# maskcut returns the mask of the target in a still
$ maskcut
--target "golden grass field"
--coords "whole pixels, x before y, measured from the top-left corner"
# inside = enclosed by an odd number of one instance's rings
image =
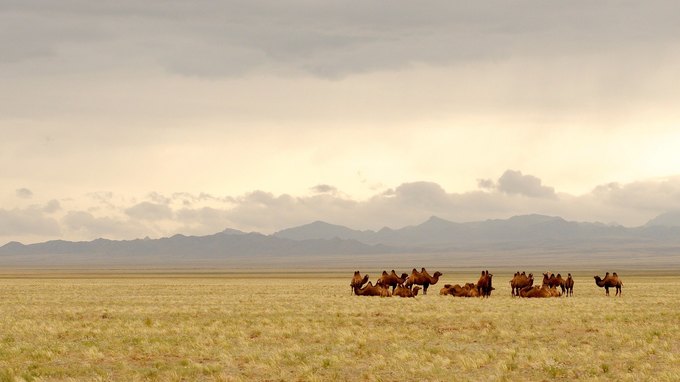
[[[532,299],[511,298],[509,284],[511,273],[493,272],[496,290],[490,299],[463,299],[437,295],[442,284],[476,281],[477,273],[457,274],[445,271],[440,283],[431,287],[428,295],[411,299],[352,296],[348,284],[352,273],[163,275],[66,275],[62,274],[6,275],[0,281],[0,381],[103,380],[139,381],[149,380],[286,381],[295,380],[446,381],[533,380],[680,381],[680,276],[619,273],[624,283],[623,298],[604,297],[604,290],[595,286],[591,273],[575,273],[574,298]],[[374,281],[378,273],[369,271]]]

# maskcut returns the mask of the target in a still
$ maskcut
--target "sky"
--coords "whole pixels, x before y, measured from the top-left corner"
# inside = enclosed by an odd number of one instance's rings
[[[673,1],[569,1],[414,2],[410,1],[119,1],[115,2],[0,0],[0,242],[22,241],[156,238],[178,233],[203,235],[229,228],[267,233],[317,220],[363,229],[397,228],[420,223],[433,215],[462,222],[533,213],[562,216],[566,219],[638,226],[662,213],[680,209],[680,26],[677,21],[680,5]]]

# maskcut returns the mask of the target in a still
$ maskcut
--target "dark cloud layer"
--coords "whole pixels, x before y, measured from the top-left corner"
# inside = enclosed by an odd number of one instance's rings
[[[677,40],[680,28],[672,16],[680,9],[676,2],[658,1],[650,3],[591,2],[581,1],[562,3],[535,1],[516,3],[498,1],[465,3],[437,1],[424,4],[400,0],[392,2],[366,1],[351,3],[340,1],[309,2],[245,1],[146,2],[118,1],[114,7],[107,3],[83,1],[4,1],[0,7],[0,20],[5,33],[0,33],[4,62],[25,62],[66,55],[66,47],[80,49],[93,58],[98,52],[121,63],[149,60],[177,73],[193,76],[231,76],[254,70],[303,72],[325,77],[335,77],[354,73],[403,67],[419,63],[445,65],[475,61],[493,61],[514,56],[561,55],[586,54],[635,48],[643,49]]]

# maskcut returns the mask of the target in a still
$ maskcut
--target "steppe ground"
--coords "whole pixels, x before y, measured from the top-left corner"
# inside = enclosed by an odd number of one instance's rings
[[[510,297],[509,272],[493,271],[496,290],[490,299],[463,299],[437,295],[442,284],[477,280],[477,273],[455,273],[445,270],[443,278],[426,295],[411,299],[350,296],[349,279],[352,272],[253,274],[121,274],[7,273],[0,280],[0,381],[81,380],[216,380],[229,381],[352,380],[391,381],[539,380],[680,381],[680,277],[662,273],[619,273],[624,282],[623,297],[604,297],[604,290],[596,287],[591,272],[577,272],[574,298],[528,300]]]

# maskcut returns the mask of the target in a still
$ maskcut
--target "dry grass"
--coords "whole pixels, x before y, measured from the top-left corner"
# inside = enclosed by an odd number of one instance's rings
[[[295,278],[228,277],[224,278],[51,278],[0,279],[0,381],[70,380],[321,380],[567,380],[680,381],[680,277],[620,275],[624,281],[624,298],[604,297],[604,290],[596,287],[589,273],[576,278],[575,298],[532,300],[510,298],[509,275],[495,274],[496,293],[489,299],[456,299],[437,295],[441,284],[476,280],[476,274],[446,276],[430,289],[430,295],[409,299],[350,296],[349,273],[345,277]]]

